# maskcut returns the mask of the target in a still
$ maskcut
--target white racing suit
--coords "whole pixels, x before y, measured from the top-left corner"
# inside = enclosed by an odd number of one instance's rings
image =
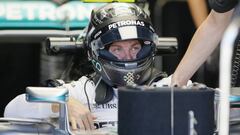
[[[70,95],[78,100],[87,107],[88,107],[87,96],[89,100],[91,111],[94,116],[96,116],[95,124],[94,124],[96,128],[111,127],[117,127],[118,98],[117,91],[118,90],[114,89],[114,94],[113,99],[105,104],[96,104],[95,99],[95,85],[93,81],[87,81],[88,79],[87,77],[83,76],[78,81],[74,81],[70,83],[66,84],[65,84],[61,87],[66,87],[69,91]],[[51,108],[51,104],[49,103],[30,103],[25,100],[25,94],[22,94],[13,99],[5,108],[4,117],[25,118],[36,118],[45,119],[58,116],[58,113],[53,113]],[[152,84],[152,86],[159,87],[167,85],[169,85],[171,81],[171,76],[170,76]],[[85,94],[84,87],[86,88],[86,92]]]

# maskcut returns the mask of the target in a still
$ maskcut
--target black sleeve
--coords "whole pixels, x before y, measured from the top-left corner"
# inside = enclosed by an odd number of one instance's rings
[[[228,11],[232,9],[237,5],[238,1],[239,0],[209,0],[209,4],[211,8],[217,12],[223,13]]]

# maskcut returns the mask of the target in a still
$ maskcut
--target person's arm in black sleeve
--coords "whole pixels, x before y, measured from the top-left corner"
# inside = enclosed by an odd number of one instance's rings
[[[237,5],[238,1],[239,0],[209,0],[209,4],[211,8],[217,12],[222,13],[226,12],[232,9]]]

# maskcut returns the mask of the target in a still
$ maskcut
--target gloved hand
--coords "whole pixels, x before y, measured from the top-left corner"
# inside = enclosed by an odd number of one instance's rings
[[[69,119],[71,126],[73,130],[80,128],[82,130],[93,130],[94,128],[94,124],[93,120],[97,118],[93,116],[87,107],[86,107],[77,100],[71,97],[68,102]]]
[[[79,130],[77,129],[84,130],[95,130],[94,123],[93,121],[97,118],[96,117],[92,115],[92,114],[86,106],[85,106],[76,99],[72,97],[70,97],[68,103],[67,102],[68,108],[69,122],[70,122],[72,130]],[[58,112],[59,108],[59,106],[55,104],[53,104],[52,107],[53,112]]]
[[[159,87],[171,87],[171,81],[172,75],[171,75],[167,77],[160,80],[160,81],[152,83],[152,85],[150,86]],[[192,81],[190,79],[187,83],[187,87],[188,86],[192,85]]]

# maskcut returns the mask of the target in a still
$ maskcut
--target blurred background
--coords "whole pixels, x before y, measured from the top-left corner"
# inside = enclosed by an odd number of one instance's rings
[[[84,27],[87,25],[91,9],[104,3],[83,3],[78,0],[1,0],[0,3],[0,87],[1,92],[0,97],[0,116],[3,116],[3,111],[8,102],[16,96],[25,92],[26,86],[41,86],[45,85],[46,80],[59,78],[66,81],[75,80],[81,75],[88,74],[92,72],[84,51],[80,53],[72,55],[67,54],[63,54],[55,56],[48,56],[45,50],[45,42],[47,37],[51,36],[60,37],[69,36],[76,37],[83,32]],[[207,16],[209,9],[206,1],[202,0],[148,0],[147,3],[139,3],[150,15],[154,26],[157,32],[160,37],[176,37],[178,40],[178,53],[171,55],[159,56],[156,60],[156,66],[170,75],[172,74],[184,54],[193,35],[196,29],[202,21]],[[201,67],[191,80],[204,83],[211,87],[218,87],[218,64],[218,51]],[[198,8],[194,7],[198,1],[203,4],[202,6],[198,4]],[[201,13],[202,18],[195,18],[200,16]]]

